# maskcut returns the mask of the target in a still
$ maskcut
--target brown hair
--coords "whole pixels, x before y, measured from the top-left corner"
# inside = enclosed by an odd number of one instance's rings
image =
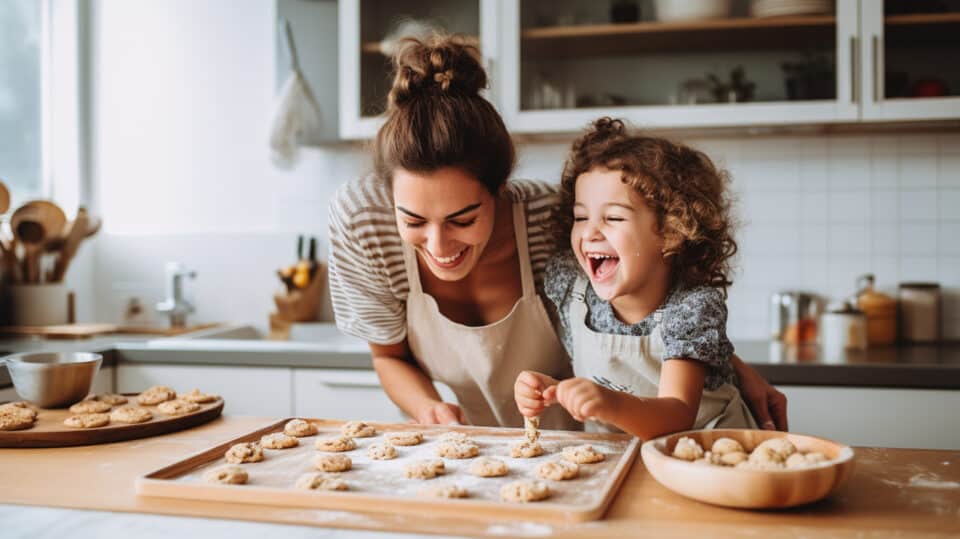
[[[395,72],[393,85],[389,95],[386,121],[377,134],[374,145],[376,173],[389,182],[396,168],[428,173],[448,165],[462,168],[482,183],[495,196],[512,172],[515,161],[515,149],[501,117],[490,103],[478,94],[487,84],[487,76],[481,64],[479,51],[457,36],[435,35],[427,39],[403,38],[393,59]]]
[[[731,285],[731,259],[737,251],[737,245],[732,236],[731,204],[727,190],[729,178],[726,172],[717,168],[705,154],[690,147],[661,138],[629,133],[622,121],[605,117],[595,121],[582,136],[575,141],[564,167],[561,183],[562,207],[557,232],[563,242],[569,242],[572,223],[575,183],[580,175],[596,168],[621,171],[623,182],[636,190],[657,217],[657,232],[664,240],[663,253],[670,263],[672,284],[685,288],[708,286],[721,289],[725,295],[727,286]]]

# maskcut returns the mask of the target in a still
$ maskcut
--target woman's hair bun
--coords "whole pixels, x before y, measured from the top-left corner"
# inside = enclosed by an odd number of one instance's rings
[[[394,58],[395,76],[390,95],[390,104],[397,105],[421,95],[435,96],[441,94],[475,96],[487,85],[487,76],[482,66],[480,53],[476,46],[467,43],[464,38],[454,35],[436,34],[424,39],[410,37],[404,38],[400,41]]]

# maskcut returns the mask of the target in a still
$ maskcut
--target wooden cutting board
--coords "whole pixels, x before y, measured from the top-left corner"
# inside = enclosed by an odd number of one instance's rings
[[[321,429],[318,435],[300,438],[298,447],[280,450],[264,449],[264,461],[241,464],[251,477],[246,485],[222,485],[203,481],[205,471],[227,463],[223,455],[234,443],[258,441],[265,434],[281,431],[289,418],[218,445],[139,478],[137,482],[137,495],[290,507],[303,507],[413,515],[438,515],[495,521],[506,519],[570,522],[595,520],[604,514],[637,454],[639,440],[628,435],[556,431],[544,431],[541,441],[547,454],[537,458],[517,459],[509,457],[509,446],[523,439],[523,429],[472,427],[450,427],[375,423],[379,435],[369,438],[356,438],[357,449],[343,453],[352,459],[354,468],[339,475],[351,487],[346,491],[313,491],[296,489],[293,485],[300,474],[315,472],[314,461],[321,453],[314,446],[316,439],[339,435],[343,420],[309,419]],[[600,463],[580,465],[580,477],[565,481],[546,481],[552,492],[551,497],[541,502],[519,504],[500,501],[499,491],[504,484],[520,479],[538,479],[533,468],[549,459],[558,457],[563,447],[588,443],[605,454],[606,459]],[[405,475],[405,465],[420,459],[435,458],[439,435],[452,430],[467,433],[480,445],[480,456],[491,456],[505,461],[511,470],[506,477],[482,478],[471,475],[467,471],[473,459],[445,459],[446,474],[430,480],[408,479]],[[424,442],[418,446],[398,447],[399,457],[392,460],[372,460],[367,453],[369,444],[384,441],[384,432],[416,430],[424,434]],[[451,483],[466,487],[470,497],[462,499],[443,499],[423,497],[419,492],[425,487]]]
[[[72,428],[62,424],[66,418],[75,415],[67,409],[38,409],[38,417],[32,428],[14,431],[0,431],[0,448],[17,448],[62,447],[99,444],[155,436],[185,429],[206,423],[220,416],[224,406],[224,400],[218,397],[216,401],[200,404],[201,408],[197,411],[179,416],[168,416],[158,411],[156,406],[140,406],[153,412],[153,418],[147,422],[136,424],[111,423],[103,427],[91,428]],[[112,409],[122,406],[137,405],[136,393],[125,394],[129,400],[128,404],[116,405]]]
[[[99,335],[112,334],[134,334],[172,336],[214,327],[220,325],[216,323],[201,324],[179,328],[154,326],[127,326],[105,323],[76,323],[72,324],[41,326],[0,326],[0,335],[17,336],[39,336],[52,339],[70,339],[87,338]]]

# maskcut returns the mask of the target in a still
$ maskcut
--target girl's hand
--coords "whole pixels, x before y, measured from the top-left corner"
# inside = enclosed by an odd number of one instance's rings
[[[570,378],[545,391],[544,398],[555,398],[571,415],[576,420],[582,422],[589,418],[595,418],[602,421],[611,416],[615,408],[615,392],[584,378]]]
[[[469,424],[462,410],[458,404],[436,401],[432,404],[424,407],[418,411],[412,421],[419,424],[439,424],[443,425],[456,424],[464,425]]]
[[[787,399],[785,395],[771,385],[754,369],[742,361],[738,356],[734,355],[731,362],[739,379],[739,388],[746,402],[753,413],[756,420],[762,429],[788,431],[787,411]]]
[[[558,382],[552,377],[533,371],[521,371],[516,380],[514,390],[516,403],[521,414],[527,417],[539,416],[549,405],[554,404],[555,400],[544,398],[545,391],[551,387],[555,387]]]

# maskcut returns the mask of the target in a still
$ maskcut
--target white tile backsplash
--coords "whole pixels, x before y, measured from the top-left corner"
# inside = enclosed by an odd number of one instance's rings
[[[829,194],[828,203],[828,210],[829,220],[833,222],[854,223],[864,223],[870,220],[871,214],[871,202],[868,190],[858,190],[856,191],[834,191]]]
[[[938,217],[938,192],[934,189],[927,189],[923,190],[902,190],[900,194],[900,201],[899,216],[901,221],[937,221]]]
[[[938,218],[941,220],[951,220],[960,221],[960,189],[940,189],[938,196],[938,207],[939,205]]]
[[[917,255],[921,255],[931,256],[937,254],[937,240],[938,232],[936,224],[919,223],[907,222],[902,224],[900,228],[900,250],[901,254],[910,256]]]

